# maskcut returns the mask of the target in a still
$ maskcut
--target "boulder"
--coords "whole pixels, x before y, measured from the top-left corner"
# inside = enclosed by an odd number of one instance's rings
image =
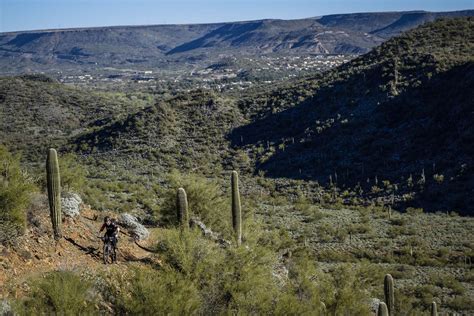
[[[128,229],[129,231],[133,236],[135,238],[139,240],[144,240],[148,238],[150,234],[148,230],[140,223],[136,217],[132,215],[127,213],[122,213],[119,217],[118,221],[120,225]]]
[[[1,301],[0,302],[0,315],[14,315],[14,314],[11,307],[10,303],[5,299]]]
[[[80,213],[80,207],[82,203],[82,199],[81,198],[78,194],[74,193],[66,193],[62,195],[61,201],[62,213],[66,216],[70,217],[74,217],[79,215]]]
[[[370,308],[373,313],[377,313],[379,305],[380,305],[381,300],[377,298],[372,298],[370,301],[370,305],[369,303]]]

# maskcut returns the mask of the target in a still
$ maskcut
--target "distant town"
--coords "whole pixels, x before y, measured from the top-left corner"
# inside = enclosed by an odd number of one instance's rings
[[[317,55],[295,56],[268,56],[236,57],[224,55],[214,63],[203,65],[189,63],[180,71],[168,72],[163,69],[150,69],[142,70],[112,68],[108,67],[82,74],[68,74],[58,73],[58,78],[60,82],[72,85],[85,86],[94,86],[99,88],[122,87],[131,85],[135,88],[140,87],[144,89],[155,89],[164,85],[172,85],[181,90],[186,90],[199,88],[219,91],[234,90],[244,90],[255,84],[268,84],[307,74],[319,73],[347,62],[356,56],[354,55]]]

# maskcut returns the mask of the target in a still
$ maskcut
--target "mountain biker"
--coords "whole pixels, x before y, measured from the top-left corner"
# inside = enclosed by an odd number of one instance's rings
[[[108,239],[112,241],[112,245],[117,249],[118,234],[120,230],[120,229],[117,224],[115,219],[110,218],[109,216],[105,216],[104,218],[104,222],[99,231],[99,235],[105,228],[105,233],[104,237],[106,241]]]

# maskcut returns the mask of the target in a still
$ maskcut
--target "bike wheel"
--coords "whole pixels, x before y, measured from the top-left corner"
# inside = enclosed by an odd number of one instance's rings
[[[108,244],[106,243],[104,244],[103,253],[103,260],[104,264],[107,264],[108,263],[109,249]]]
[[[116,263],[116,247],[112,247],[112,263]]]

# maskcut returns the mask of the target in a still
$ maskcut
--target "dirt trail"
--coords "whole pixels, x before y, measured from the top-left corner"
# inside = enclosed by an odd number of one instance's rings
[[[81,215],[75,218],[65,218],[63,222],[63,238],[58,241],[53,239],[48,209],[33,210],[28,217],[28,225],[25,235],[17,239],[11,245],[5,246],[0,245],[0,298],[11,296],[20,297],[23,292],[28,290],[25,281],[33,277],[49,271],[84,269],[91,271],[96,271],[102,269],[109,269],[126,270],[129,264],[160,264],[159,260],[151,253],[136,245],[133,238],[129,237],[127,230],[122,228],[118,244],[118,264],[104,265],[102,261],[102,242],[98,237],[98,233],[104,213],[100,213],[86,207],[81,211]],[[146,242],[139,242],[145,249],[153,243],[153,237]]]

